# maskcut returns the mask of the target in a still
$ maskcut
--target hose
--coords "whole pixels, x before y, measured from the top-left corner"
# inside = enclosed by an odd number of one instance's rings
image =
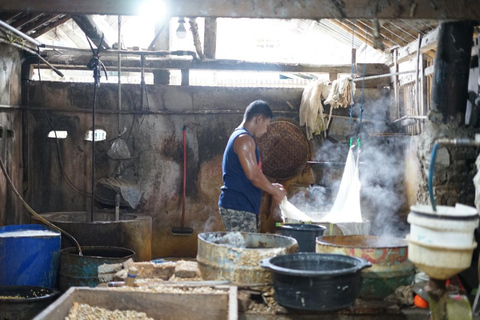
[[[437,211],[436,207],[436,203],[433,192],[433,179],[435,167],[436,154],[438,149],[439,145],[438,143],[435,143],[432,149],[430,164],[429,170],[428,183],[428,189],[429,195],[433,210],[435,212]]]
[[[32,214],[40,220],[40,221],[65,235],[72,240],[75,244],[78,250],[80,256],[83,256],[83,253],[79,244],[75,238],[72,235],[51,223],[36,212],[30,207],[19,193],[8,174],[3,162],[1,158],[0,159],[0,166],[9,184],[16,195],[20,200],[26,209]]]

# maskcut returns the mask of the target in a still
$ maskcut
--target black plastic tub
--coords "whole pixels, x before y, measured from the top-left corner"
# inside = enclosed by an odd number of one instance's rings
[[[354,304],[358,291],[361,270],[372,265],[364,259],[344,255],[311,253],[297,253],[295,254],[283,255],[261,260],[260,265],[273,271],[274,296],[277,302],[284,307],[302,310],[315,311],[332,311],[346,308]]]
[[[34,286],[0,286],[0,319],[29,320],[33,318],[54,301],[58,297],[59,293],[57,290],[50,288]]]
[[[281,228],[280,226],[282,236],[283,235],[292,237],[297,240],[299,248],[299,252],[315,252],[316,242],[316,238],[323,235],[324,231],[327,230],[325,226],[309,224],[282,224]]]

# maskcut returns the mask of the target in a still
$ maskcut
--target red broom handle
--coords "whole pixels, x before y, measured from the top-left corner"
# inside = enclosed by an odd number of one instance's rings
[[[182,208],[181,225],[182,229],[184,226],[185,209],[186,189],[186,129],[184,126],[183,133],[183,195]]]

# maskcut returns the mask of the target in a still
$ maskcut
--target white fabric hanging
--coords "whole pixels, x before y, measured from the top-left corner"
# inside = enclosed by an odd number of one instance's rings
[[[359,160],[359,151],[357,154],[356,162],[353,155],[353,145],[349,151],[347,158],[345,167],[338,193],[333,206],[328,215],[323,218],[322,221],[331,223],[354,222],[358,223],[362,221],[360,201],[360,192],[361,184],[359,178],[359,172],[358,168]]]
[[[279,205],[281,211],[282,217],[282,219],[285,223],[285,218],[291,219],[295,220],[299,222],[308,222],[313,221],[311,217],[307,215],[297,208],[287,200],[287,197],[285,197]]]

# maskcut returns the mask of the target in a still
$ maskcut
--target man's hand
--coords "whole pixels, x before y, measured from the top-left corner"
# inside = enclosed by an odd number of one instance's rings
[[[285,198],[286,194],[286,192],[284,186],[280,184],[276,183],[272,183],[272,184],[275,188],[273,193],[272,194],[274,201],[277,205],[281,203],[281,201]]]

